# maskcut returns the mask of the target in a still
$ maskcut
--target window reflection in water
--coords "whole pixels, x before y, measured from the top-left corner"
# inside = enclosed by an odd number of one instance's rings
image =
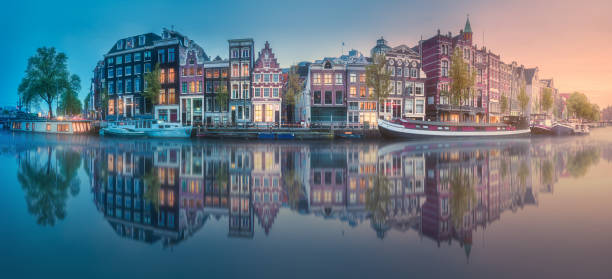
[[[161,243],[166,247],[176,245],[201,230],[209,219],[227,220],[228,236],[252,239],[260,228],[266,236],[272,231],[279,212],[284,210],[345,223],[351,227],[368,226],[376,237],[385,238],[390,231],[418,234],[440,243],[456,241],[469,252],[473,232],[501,219],[501,214],[539,204],[540,196],[553,193],[555,183],[564,176],[581,177],[598,161],[603,149],[597,145],[535,143],[528,140],[436,143],[420,142],[396,143],[308,143],[294,142],[229,144],[225,143],[138,140],[129,142],[116,140],[76,145],[59,144],[18,150],[19,181],[24,191],[29,212],[43,225],[51,225],[67,217],[66,200],[86,185],[91,187],[95,205],[119,236],[148,243]],[[89,182],[81,184],[76,172],[82,166]]]

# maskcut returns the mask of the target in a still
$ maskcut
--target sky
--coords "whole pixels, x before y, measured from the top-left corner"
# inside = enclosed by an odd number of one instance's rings
[[[3,58],[0,106],[15,106],[18,100],[17,89],[29,59],[40,46],[51,46],[67,54],[69,71],[80,76],[82,81],[81,99],[88,93],[94,66],[118,39],[149,32],[161,33],[163,27],[175,29],[200,44],[209,56],[228,58],[227,39],[249,37],[254,39],[257,52],[268,40],[283,68],[300,61],[312,61],[324,57],[335,56],[354,48],[367,55],[377,39],[384,36],[392,47],[402,44],[414,47],[421,38],[429,38],[438,32],[457,34],[463,27],[468,13],[474,35],[474,42],[499,54],[504,62],[516,61],[528,67],[540,67],[540,78],[554,78],[555,85],[562,92],[581,91],[601,107],[612,105],[612,20],[612,0],[588,0],[582,1],[498,0],[446,1],[343,0],[215,1],[110,0],[106,1],[41,1],[20,0],[4,2],[0,14],[3,42],[0,47]]]

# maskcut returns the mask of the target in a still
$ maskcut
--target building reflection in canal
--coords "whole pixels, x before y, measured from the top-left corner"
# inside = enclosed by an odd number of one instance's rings
[[[227,144],[221,143],[135,141],[128,144],[110,144],[91,148],[84,154],[90,175],[96,206],[119,236],[148,243],[160,242],[165,246],[173,246],[202,229],[209,219],[227,219],[229,237],[254,238],[255,226],[260,226],[267,236],[273,230],[274,222],[281,209],[343,222],[354,228],[363,224],[370,226],[377,237],[383,238],[392,230],[404,233],[414,233],[440,243],[456,241],[469,254],[474,232],[486,229],[488,225],[499,220],[505,211],[515,212],[527,206],[538,206],[540,195],[554,193],[554,184],[561,176],[583,176],[589,166],[598,161],[600,150],[596,147],[569,143],[564,145],[534,144],[528,140],[498,142],[404,143],[378,144],[272,143]]]

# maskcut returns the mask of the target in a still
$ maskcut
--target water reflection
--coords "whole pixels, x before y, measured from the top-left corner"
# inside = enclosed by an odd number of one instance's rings
[[[83,155],[87,162],[84,167],[89,176],[96,206],[119,236],[148,243],[161,242],[165,247],[176,245],[201,229],[209,219],[227,219],[229,237],[254,238],[256,225],[267,235],[272,231],[279,210],[284,209],[346,223],[352,227],[367,223],[378,238],[385,238],[390,230],[415,233],[434,240],[438,243],[457,241],[469,253],[473,232],[499,220],[503,211],[516,211],[526,206],[538,204],[540,194],[553,193],[555,181],[564,176],[581,177],[599,160],[600,152],[597,146],[573,144],[532,143],[528,140],[499,142],[358,144],[288,143],[281,144],[259,143],[240,144],[138,141],[118,144],[113,143],[90,146]],[[71,149],[20,152],[19,179],[25,192],[29,211],[38,216],[40,224],[50,224],[65,217],[65,201],[70,193],[78,192],[78,181],[74,174],[80,163],[79,154]]]
[[[415,235],[433,240],[437,244],[454,242],[463,247],[466,255],[470,254],[474,233],[499,220],[505,211],[516,212],[527,206],[537,206],[541,195],[553,194],[556,183],[563,177],[584,177],[590,166],[597,164],[601,156],[610,161],[611,146],[577,141],[535,141],[527,139],[506,141],[377,143],[241,143],[140,140],[136,141],[104,140],[86,137],[76,137],[65,140],[14,143],[2,146],[1,153],[15,155],[18,165],[17,177],[23,191],[28,211],[42,226],[52,226],[68,216],[67,201],[78,194],[81,187],[89,187],[96,207],[117,234],[123,238],[146,243],[160,243],[164,247],[172,247],[205,229],[205,224],[214,219],[227,223],[227,237],[253,239],[271,234],[281,211],[293,212],[297,223],[306,215],[354,227],[366,226],[373,237],[384,239],[392,232]],[[76,175],[81,168],[86,176]],[[87,179],[82,185],[79,177]]]
[[[24,192],[28,211],[37,218],[37,223],[44,226],[54,226],[57,220],[63,220],[66,216],[66,201],[71,196],[76,196],[79,192],[80,186],[80,182],[77,176],[77,171],[81,164],[81,154],[76,151],[69,148],[56,148],[49,146],[42,148],[35,148],[20,150],[17,157],[18,165],[18,169],[17,178]]]

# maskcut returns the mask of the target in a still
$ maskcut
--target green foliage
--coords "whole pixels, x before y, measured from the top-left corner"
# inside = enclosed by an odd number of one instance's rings
[[[77,177],[77,171],[81,164],[81,157],[78,152],[70,150],[56,151],[55,165],[51,164],[54,160],[52,159],[53,149],[49,147],[47,151],[46,161],[39,157],[39,152],[34,153],[26,152],[24,156],[19,159],[19,167],[17,178],[24,192],[28,210],[30,214],[36,216],[38,225],[45,225],[54,226],[57,220],[63,220],[66,216],[66,202],[69,196],[75,196],[79,193],[80,183]]]
[[[221,107],[221,111],[228,111],[229,93],[226,85],[220,85],[217,93],[215,97],[217,104]]]
[[[522,161],[519,166],[519,168],[517,172],[517,177],[519,182],[519,186],[522,187],[526,187],[527,185],[527,178],[528,178],[530,174],[530,170],[526,162]]]
[[[541,108],[545,111],[549,111],[552,108],[554,99],[553,98],[552,88],[544,88],[542,89],[542,93],[540,96],[540,104]]]
[[[378,174],[370,177],[370,182],[371,184],[369,189],[367,189],[365,197],[366,199],[366,208],[372,215],[372,221],[375,224],[380,224],[385,223],[388,215],[388,207],[390,200],[390,182],[388,178],[383,174]]]
[[[81,88],[80,84],[81,82],[80,78],[76,75],[73,74],[70,79],[70,86],[61,94],[60,99],[58,105],[58,114],[61,113],[64,115],[74,115],[82,113],[82,107],[81,102],[78,97],[78,93]]]
[[[574,154],[569,156],[567,166],[568,173],[575,178],[579,178],[585,176],[589,168],[593,165],[598,164],[600,157],[600,153],[598,149],[594,148],[586,148],[579,151]]]
[[[284,95],[283,99],[285,103],[292,106],[295,105],[297,97],[301,94],[302,90],[302,86],[303,82],[301,80],[297,71],[297,66],[292,66],[289,72],[288,77],[288,81],[287,90]]]
[[[28,59],[28,64],[25,73],[18,88],[18,93],[23,104],[27,106],[31,104],[38,104],[41,100],[48,104],[49,116],[53,118],[52,102],[59,97],[61,93],[70,89],[69,73],[67,69],[67,56],[61,52],[56,52],[55,48],[42,47],[37,49],[37,53]]]
[[[83,108],[88,112],[89,112],[90,106],[91,92],[86,95],[86,96],[83,100]]]
[[[451,57],[451,63],[449,73],[451,80],[449,96],[452,104],[456,105],[460,105],[462,100],[469,98],[473,93],[472,87],[473,88],[476,76],[476,70],[470,70],[470,64],[464,60],[462,48],[455,48]]]
[[[144,75],[144,80],[146,84],[143,94],[144,98],[148,100],[153,104],[157,104],[159,99],[159,95],[161,88],[160,76],[161,72],[159,65],[160,64],[156,64],[154,70]]]
[[[524,84],[522,84],[519,90],[519,95],[518,93],[517,99],[519,103],[519,106],[523,115],[526,112],[527,106],[529,102],[529,97],[526,92],[526,89]]]
[[[502,94],[500,98],[500,108],[502,113],[506,113],[509,107],[508,104],[508,99],[506,95],[504,94]]]
[[[283,174],[283,184],[282,186],[285,190],[287,194],[288,199],[288,203],[291,209],[298,210],[300,200],[305,196],[305,191],[302,183],[299,178],[299,174],[295,170],[291,169],[287,174]]]
[[[159,197],[159,191],[161,188],[161,184],[158,177],[157,172],[153,169],[152,169],[144,175],[143,180],[145,189],[144,194],[144,199],[148,202],[154,205],[155,211],[159,211],[160,200]]]
[[[476,199],[476,194],[474,188],[474,178],[466,171],[455,169],[451,172],[448,182],[451,190],[450,205],[452,215],[451,218],[456,229],[462,227],[463,219],[465,215],[469,212]]]
[[[552,185],[554,181],[554,166],[551,160],[546,160],[542,163],[541,168],[541,172],[542,182],[546,185]]]
[[[598,121],[600,117],[600,113],[598,105],[594,104],[591,104],[585,94],[577,92],[574,92],[567,101],[568,112],[578,118],[590,121]]]
[[[101,107],[103,118],[104,119],[106,119],[106,115],[108,111],[108,107],[109,99],[108,89],[106,87],[101,90],[99,98],[100,98]]]
[[[373,62],[366,67],[366,83],[368,87],[373,89],[373,94],[368,97],[377,102],[377,119],[379,112],[380,108],[380,104],[387,98],[391,90],[391,74],[387,66],[387,62],[386,58],[384,54],[377,54],[372,58]]]

